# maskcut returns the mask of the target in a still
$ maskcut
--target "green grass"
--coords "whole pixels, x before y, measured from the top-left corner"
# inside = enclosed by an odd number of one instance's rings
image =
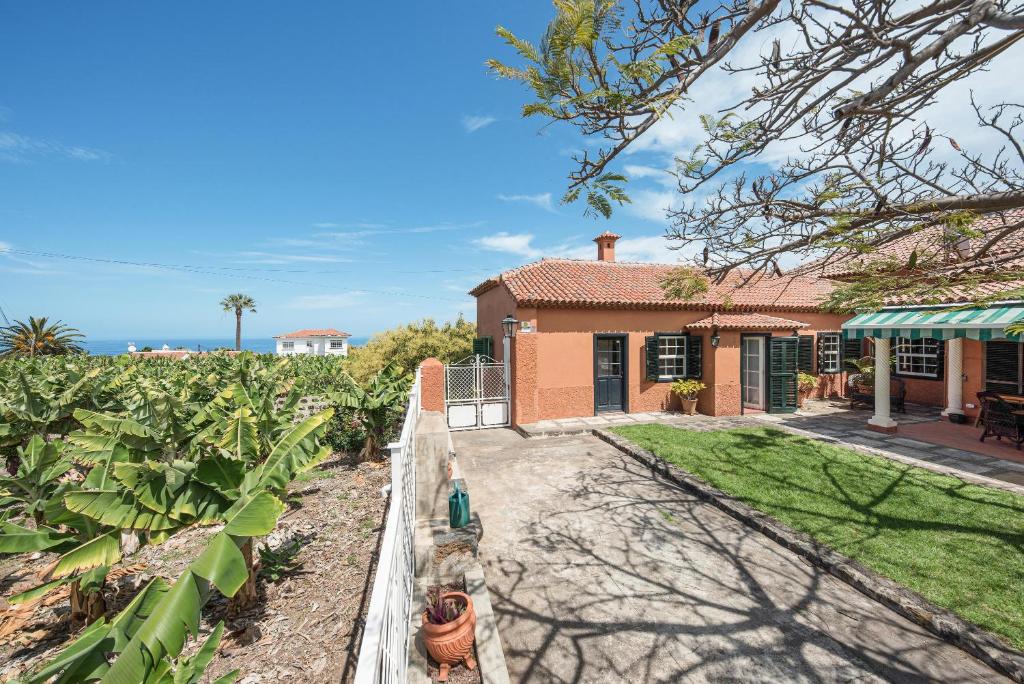
[[[715,432],[692,432],[661,425],[622,426],[612,430],[729,494],[824,543],[965,618],[1006,638],[1014,646],[1024,649],[1024,498],[1004,491],[971,485],[950,477],[767,428],[746,428]]]

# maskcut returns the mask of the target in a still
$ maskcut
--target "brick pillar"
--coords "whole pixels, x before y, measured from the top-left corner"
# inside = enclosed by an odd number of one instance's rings
[[[436,358],[431,357],[423,361],[420,366],[421,386],[421,408],[425,411],[445,412],[444,365]]]

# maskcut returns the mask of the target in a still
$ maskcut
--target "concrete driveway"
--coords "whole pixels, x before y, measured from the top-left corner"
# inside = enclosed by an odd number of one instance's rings
[[[998,681],[1003,678],[987,666],[814,567],[720,511],[665,483],[607,444],[589,435],[525,439],[508,429],[455,433],[454,445],[469,487],[472,507],[481,515],[484,531],[480,552],[513,681],[550,682],[806,681],[810,682],[889,681]]]

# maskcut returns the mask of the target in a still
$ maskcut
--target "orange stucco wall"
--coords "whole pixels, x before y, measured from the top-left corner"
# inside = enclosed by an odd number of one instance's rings
[[[653,333],[683,330],[684,326],[707,316],[708,312],[694,311],[559,310],[518,308],[514,313],[517,319],[531,322],[534,332],[517,334],[513,347],[513,422],[521,424],[551,419],[594,415],[593,348],[595,333],[627,333],[627,404],[629,412],[638,412],[679,408],[678,399],[670,393],[670,383],[648,381],[645,376],[645,338]],[[720,348],[712,348],[709,341],[710,331],[703,331],[703,381],[709,386],[699,397],[698,410],[709,415],[734,415],[740,413],[739,332],[722,331]],[[768,310],[763,313],[799,320],[810,324],[800,333],[813,334],[820,330],[838,330],[844,317],[817,313],[792,314]],[[496,294],[477,310],[479,316],[509,313],[493,303],[503,296]],[[842,392],[842,377],[823,376],[822,390],[837,394]],[[484,300],[499,287],[479,297]],[[783,336],[791,331],[779,331]]]
[[[530,324],[534,332],[517,334],[513,344],[512,379],[512,418],[515,425],[541,420],[585,416],[594,414],[593,339],[594,333],[624,333],[628,335],[628,365],[627,401],[629,412],[679,408],[677,399],[669,392],[670,383],[649,382],[645,376],[645,338],[655,332],[677,331],[709,314],[702,311],[644,311],[576,309],[541,309],[517,307],[503,284],[478,297],[477,323],[479,334],[493,336],[496,357],[502,357],[500,320],[508,313]],[[708,386],[698,400],[698,411],[710,415],[735,415],[741,412],[740,381],[740,331],[720,331],[720,347],[712,348],[709,341],[710,332],[703,330],[703,382]],[[978,411],[965,405],[977,402],[976,395],[983,387],[983,342],[964,340],[964,412],[973,417]],[[945,406],[948,370],[942,380],[906,379],[909,402]],[[763,310],[764,314],[801,321],[809,325],[798,333],[813,336],[818,332],[839,330],[846,316],[823,313],[798,313]],[[845,373],[820,376],[816,397],[845,397]],[[775,331],[774,335],[789,335],[792,331]]]

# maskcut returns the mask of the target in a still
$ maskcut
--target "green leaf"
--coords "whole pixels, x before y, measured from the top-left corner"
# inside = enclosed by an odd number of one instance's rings
[[[57,578],[64,577],[73,573],[94,568],[105,565],[109,566],[119,561],[121,557],[120,542],[120,534],[118,530],[113,530],[84,543],[61,556],[50,576]]]
[[[30,529],[8,522],[2,522],[0,528],[0,553],[14,554],[38,551],[53,548],[68,541],[70,536],[48,527],[43,527],[37,530]]]
[[[240,499],[226,514],[227,522],[223,532],[235,536],[262,536],[270,533],[275,527],[278,519],[285,509],[285,504],[268,492],[262,491],[248,499]]]

